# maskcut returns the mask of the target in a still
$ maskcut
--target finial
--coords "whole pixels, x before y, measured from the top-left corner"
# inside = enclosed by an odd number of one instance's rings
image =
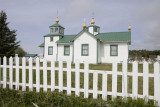
[[[86,28],[86,22],[84,18],[84,21],[83,28]]]
[[[131,31],[131,25],[128,26],[128,31]]]
[[[95,24],[94,17],[94,13],[93,11],[92,16],[91,24]]]
[[[57,14],[56,23],[60,22],[59,21],[58,16],[58,11],[57,9]]]

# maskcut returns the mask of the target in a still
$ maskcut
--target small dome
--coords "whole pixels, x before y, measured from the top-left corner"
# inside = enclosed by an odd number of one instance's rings
[[[86,28],[86,22],[84,22],[83,27],[84,28]]]
[[[58,16],[56,19],[56,23],[60,22],[59,21]]]
[[[129,31],[131,31],[131,25],[129,25],[128,28]]]
[[[91,23],[91,24],[95,24],[94,18],[92,18]]]

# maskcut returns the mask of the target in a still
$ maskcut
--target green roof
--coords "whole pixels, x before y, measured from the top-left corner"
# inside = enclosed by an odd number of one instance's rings
[[[58,33],[56,34],[50,34],[44,35],[44,37],[57,36],[65,36],[62,34]]]
[[[75,35],[64,35],[63,38],[62,38],[55,43],[70,43],[72,39],[73,39],[77,36]]]
[[[57,23],[54,24],[48,27],[60,27],[64,28],[64,27]]]
[[[25,57],[33,57],[37,56],[37,54],[26,54]]]
[[[103,42],[130,42],[131,40],[131,32],[110,32],[106,33],[100,33],[95,36],[98,38]]]
[[[39,44],[39,47],[44,47],[44,43],[43,42],[40,46]]]

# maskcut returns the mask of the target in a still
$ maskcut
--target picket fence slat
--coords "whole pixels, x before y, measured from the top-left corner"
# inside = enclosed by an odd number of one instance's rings
[[[75,79],[76,77],[75,81],[76,79],[75,83],[76,93],[75,91],[76,96],[80,96],[80,71],[79,73],[80,66],[79,61],[76,61],[75,68],[75,74],[76,76]]]
[[[148,71],[149,68],[148,63],[145,61],[143,64],[143,95],[147,103],[148,99],[149,91],[148,87],[149,89],[148,85],[149,87],[148,77],[149,69]]]
[[[138,68],[138,63],[135,61],[134,60],[132,67],[133,76],[132,79],[132,88],[133,98],[136,99],[137,99],[138,93],[138,74],[137,76]]]
[[[154,63],[154,72],[153,74],[149,73],[149,63],[145,61],[143,63],[143,73],[139,73],[138,70],[138,65],[139,65],[137,61],[132,62],[132,72],[128,72],[128,64],[126,60],[122,62],[122,72],[118,72],[118,63],[113,61],[112,65],[112,69],[111,71],[95,70],[89,70],[89,63],[87,62],[84,63],[84,69],[80,69],[80,65],[79,61],[75,61],[75,68],[72,68],[71,61],[67,61],[67,67],[63,69],[63,62],[61,59],[58,63],[58,67],[55,66],[56,63],[55,60],[50,61],[51,65],[49,68],[47,65],[48,60],[44,59],[42,60],[43,66],[41,66],[40,61],[40,60],[37,56],[36,61],[35,59],[33,63],[33,57],[28,59],[24,57],[22,59],[22,66],[20,60],[19,62],[20,57],[16,57],[14,58],[10,57],[8,61],[6,57],[3,57],[3,63],[2,65],[0,61],[0,85],[1,83],[4,89],[8,84],[10,89],[13,89],[13,85],[17,91],[21,85],[22,87],[22,91],[26,91],[26,87],[29,87],[30,92],[31,90],[32,92],[35,87],[37,92],[40,92],[40,88],[42,88],[45,93],[50,88],[52,92],[56,89],[58,89],[60,93],[61,91],[66,90],[68,95],[71,95],[71,92],[74,91],[76,96],[80,96],[80,92],[84,93],[84,98],[88,98],[90,92],[92,94],[94,99],[98,98],[98,95],[101,94],[103,100],[107,100],[107,95],[112,96],[112,100],[118,96],[126,97],[139,98],[145,98],[147,102],[150,98],[157,101],[157,106],[159,106],[160,104],[160,65],[158,62]],[[149,95],[149,77],[153,77],[154,79],[154,95]],[[139,77],[143,77],[143,95],[138,94],[138,79]],[[118,75],[122,76],[122,92],[118,92],[117,90],[118,86]],[[108,75],[112,75],[112,91],[107,91],[108,85]],[[132,76],[132,93],[128,93],[128,87],[129,83],[128,76]],[[80,73],[84,73],[84,88],[80,88]],[[63,71],[67,72],[67,86],[63,86]],[[91,78],[89,78],[90,73],[93,74],[93,89],[89,89],[89,81],[91,81]],[[99,80],[99,74],[102,75],[102,90],[98,90]],[[75,88],[73,88],[71,84],[72,84],[72,73],[75,73]],[[47,78],[48,71],[51,71],[51,83],[49,86],[48,81],[48,76]],[[56,81],[55,79],[55,75],[58,70],[58,86],[55,86]],[[33,83],[33,71],[36,71],[36,83]],[[16,74],[15,75],[16,79],[13,83],[13,74],[14,70]],[[22,71],[22,81],[21,83],[19,79],[21,78],[20,71]],[[27,84],[26,82],[26,78],[29,78],[29,82]],[[40,84],[40,79],[43,79],[43,84]],[[41,76],[39,71],[43,71],[43,75]],[[29,72],[29,76],[25,75],[28,70]],[[9,76],[9,81],[7,81],[8,76]],[[29,64],[25,64],[28,63],[29,61]],[[8,63],[6,62],[9,61]],[[1,75],[2,72],[2,77]]]
[[[54,91],[55,89],[55,61],[53,61],[55,60],[51,61],[51,91]]]
[[[40,66],[39,59],[37,56],[36,61],[36,91],[39,92],[40,92],[40,68],[39,70]]]
[[[6,58],[5,56],[3,59],[3,66],[4,64],[3,69],[3,88],[6,88],[6,81],[7,71],[6,73],[7,67],[6,68],[7,63]]]
[[[9,88],[12,89],[13,89],[13,58],[11,56],[9,59],[9,67],[10,65],[9,72],[9,83],[10,81]]]
[[[84,94],[84,98],[88,98],[88,90],[89,76],[89,72],[88,74],[89,70],[89,66],[88,62],[85,62],[84,65],[84,91],[85,89]]]
[[[45,58],[43,61],[43,88],[44,92],[47,92],[47,60]]]

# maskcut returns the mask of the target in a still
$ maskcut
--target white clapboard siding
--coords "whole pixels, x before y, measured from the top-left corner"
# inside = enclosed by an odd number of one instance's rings
[[[12,57],[9,58],[8,63],[7,62],[7,58],[3,56],[3,62],[4,63],[0,62],[0,86],[2,85],[4,89],[8,84],[10,89],[13,89],[13,85],[16,88],[14,89],[19,90],[20,85],[22,87],[22,91],[26,91],[26,87],[29,87],[30,92],[31,90],[32,92],[35,87],[37,92],[40,92],[40,88],[42,88],[45,93],[48,89],[52,89],[50,90],[53,91],[57,89],[61,92],[64,90],[68,92],[66,93],[70,96],[72,91],[74,91],[76,96],[80,96],[80,92],[84,93],[84,98],[88,98],[89,93],[93,94],[93,98],[96,99],[98,98],[98,94],[101,94],[103,100],[107,100],[107,95],[112,96],[112,99],[116,98],[117,96],[137,98],[145,98],[147,102],[150,98],[156,101],[157,106],[160,106],[160,66],[159,62],[155,62],[154,65],[154,72],[153,74],[149,73],[149,62],[144,61],[143,64],[143,73],[139,73],[138,70],[138,62],[136,61],[132,62],[132,72],[128,72],[128,64],[126,60],[122,62],[122,72],[118,72],[117,62],[113,62],[112,65],[112,70],[110,71],[94,70],[89,70],[89,63],[87,62],[84,63],[84,69],[80,69],[80,65],[79,61],[75,61],[75,68],[71,68],[71,61],[67,61],[67,68],[63,68],[63,61],[61,60],[58,62],[60,66],[56,67],[55,64],[55,60],[50,60],[51,66],[52,67],[48,67],[47,64],[48,61],[45,59],[42,60],[41,63],[43,62],[43,66],[40,65],[40,59],[37,57],[34,65],[33,58],[28,59],[24,57],[22,59],[22,63],[20,62],[18,57],[15,57],[15,62],[14,62]],[[154,95],[149,95],[149,77],[153,77],[154,79]],[[138,77],[143,77],[143,95],[139,95],[138,92]],[[122,76],[122,92],[117,92],[117,88],[118,84],[117,78],[119,75]],[[128,76],[132,76],[132,93],[128,93],[127,89],[128,87]],[[112,75],[112,91],[107,90],[108,86],[107,82],[108,80],[108,75]],[[63,72],[67,70],[67,87],[63,87]],[[80,73],[84,73],[84,88],[80,88]],[[99,81],[98,75],[101,74],[102,76],[102,90],[98,90],[98,79]],[[92,75],[93,73],[93,89],[89,89],[89,81],[92,81],[89,77],[90,72]],[[51,83],[50,86],[47,82],[47,72],[51,70]],[[75,88],[71,87],[72,79],[73,77],[72,72],[76,73],[75,74]],[[55,71],[58,71],[58,86],[55,86]],[[33,82],[33,71],[36,71],[36,82],[34,85]],[[22,83],[19,82],[19,73],[20,69],[22,72]],[[15,74],[16,80],[17,81],[13,82],[13,69],[15,69],[16,75]],[[40,76],[43,80],[43,84],[40,84]],[[29,72],[29,77],[27,77],[26,73],[27,69]],[[27,78],[29,78],[29,83],[25,83]],[[41,77],[40,75],[40,71],[44,71]],[[9,81],[7,81],[7,75],[9,75]],[[29,65],[26,65],[26,62],[29,62]],[[1,77],[1,73],[3,74]]]

